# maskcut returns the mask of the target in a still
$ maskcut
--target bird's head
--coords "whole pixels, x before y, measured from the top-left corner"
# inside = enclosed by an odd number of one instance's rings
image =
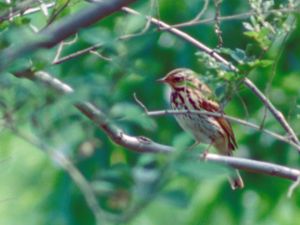
[[[170,71],[166,76],[156,81],[168,84],[172,89],[185,88],[196,89],[203,92],[210,93],[212,92],[210,90],[205,83],[200,80],[195,72],[189,69],[185,68],[181,68]]]

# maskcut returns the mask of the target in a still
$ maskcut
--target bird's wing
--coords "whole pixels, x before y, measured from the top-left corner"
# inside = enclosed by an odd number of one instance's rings
[[[233,150],[237,148],[237,144],[235,138],[230,122],[225,118],[223,117],[217,116],[213,118],[215,118],[224,131],[228,139],[228,148],[229,150]],[[208,99],[204,99],[200,104],[201,108],[204,109],[209,112],[215,112],[224,113],[221,109],[218,103],[214,101]]]

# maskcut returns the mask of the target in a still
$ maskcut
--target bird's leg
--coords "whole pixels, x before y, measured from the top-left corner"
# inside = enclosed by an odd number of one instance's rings
[[[205,162],[206,160],[207,155],[209,152],[209,150],[213,144],[213,142],[212,140],[206,149],[205,149],[202,155],[202,158]]]
[[[196,140],[194,144],[191,145],[188,149],[188,151],[191,151],[195,148],[200,144],[200,142]]]

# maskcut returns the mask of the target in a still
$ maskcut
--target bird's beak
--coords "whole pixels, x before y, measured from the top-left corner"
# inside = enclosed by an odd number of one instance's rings
[[[161,83],[165,83],[166,82],[165,77],[161,78],[156,80],[156,81]]]

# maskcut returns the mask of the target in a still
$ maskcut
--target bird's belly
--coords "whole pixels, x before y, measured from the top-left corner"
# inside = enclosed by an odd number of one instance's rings
[[[220,128],[218,124],[217,125],[213,119],[213,118],[206,116],[202,115],[190,114],[184,114],[176,115],[175,117],[180,126],[186,131],[190,133],[194,136],[196,140],[200,142],[209,144],[214,140],[220,137]]]

